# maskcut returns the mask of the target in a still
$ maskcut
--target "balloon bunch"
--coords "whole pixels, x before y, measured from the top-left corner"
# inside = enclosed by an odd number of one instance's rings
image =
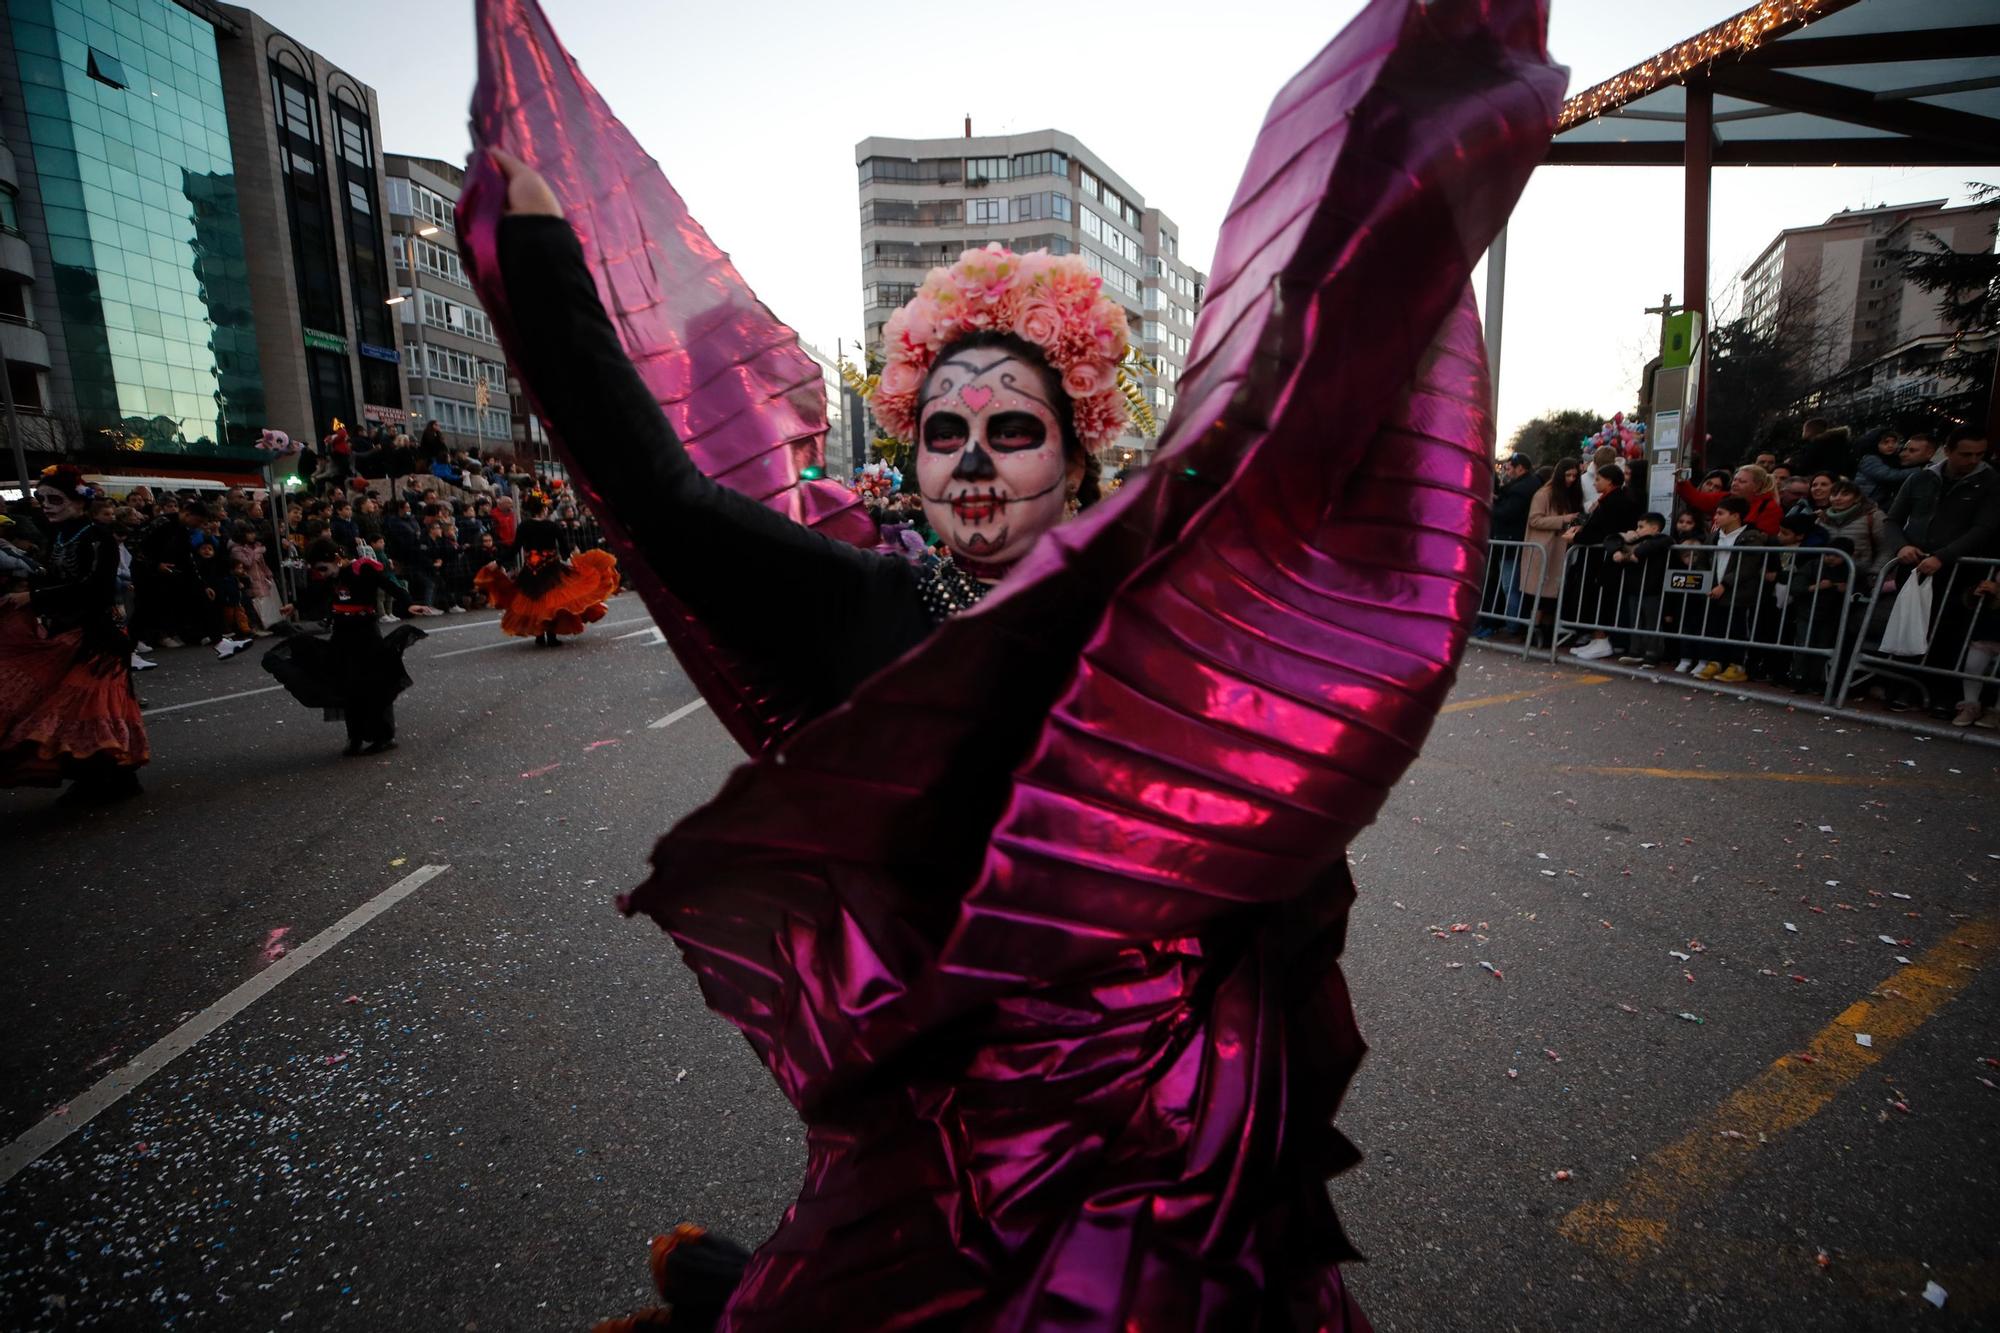
[[[1646,438],[1646,425],[1642,422],[1629,422],[1622,411],[1603,423],[1594,435],[1584,437],[1581,442],[1581,452],[1588,456],[1601,447],[1610,447],[1624,460],[1638,460],[1644,457]]]
[[[874,507],[885,505],[902,487],[903,472],[882,461],[875,461],[860,467],[855,472],[854,487],[864,504]]]

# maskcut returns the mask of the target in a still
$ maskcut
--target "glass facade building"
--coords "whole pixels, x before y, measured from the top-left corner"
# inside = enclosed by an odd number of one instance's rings
[[[213,27],[170,0],[7,0],[30,143],[14,147],[31,158],[45,221],[53,291],[67,349],[66,366],[52,368],[56,398],[72,401],[85,432],[112,430],[154,448],[199,448],[204,441],[250,444],[263,424],[265,409],[236,182]]]

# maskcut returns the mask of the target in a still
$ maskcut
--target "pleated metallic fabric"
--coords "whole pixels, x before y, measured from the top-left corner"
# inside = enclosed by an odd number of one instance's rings
[[[1324,1184],[1357,1157],[1331,1119],[1364,1050],[1338,963],[1354,889],[1345,854],[1415,756],[1450,686],[1479,598],[1490,478],[1491,402],[1468,276],[1547,148],[1564,87],[1535,0],[1374,0],[1276,97],[1230,210],[1175,416],[1154,465],[1038,546],[993,594],[862,686],[845,706],[786,731],[658,845],[653,876],[623,902],[673,934],[712,1007],[744,1032],[808,1125],[809,1166],[800,1197],[754,1259],[724,1321],[733,1330],[1364,1330],[1338,1265],[1351,1256]],[[487,25],[528,0],[495,0],[481,9]],[[519,58],[513,76],[561,61]]]

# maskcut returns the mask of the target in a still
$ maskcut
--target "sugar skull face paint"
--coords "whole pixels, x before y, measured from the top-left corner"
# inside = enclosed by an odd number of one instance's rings
[[[1063,429],[1042,368],[1000,348],[983,347],[948,354],[932,370],[919,411],[916,465],[918,486],[927,520],[954,552],[987,564],[1010,563],[1024,555],[1039,535],[1061,519],[1067,498]]]

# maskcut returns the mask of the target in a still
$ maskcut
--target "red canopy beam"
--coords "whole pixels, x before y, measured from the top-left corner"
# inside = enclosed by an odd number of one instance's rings
[[[1706,402],[1708,387],[1709,310],[1707,289],[1710,259],[1710,194],[1713,147],[1713,87],[1706,77],[1696,77],[1686,83],[1684,255],[1684,307],[1696,313],[1701,332],[1694,349],[1693,373],[1697,376],[1696,394],[1684,432],[1690,456],[1699,463],[1706,463]]]

